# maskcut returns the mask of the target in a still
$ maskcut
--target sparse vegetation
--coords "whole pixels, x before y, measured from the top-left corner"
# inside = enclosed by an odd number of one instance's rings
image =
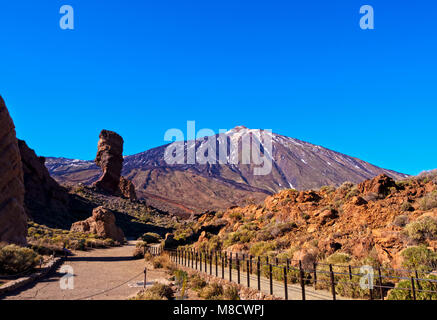
[[[432,191],[434,192],[429,193],[423,197],[420,201],[420,209],[426,211],[430,210],[434,208],[437,208],[437,191]]]
[[[33,222],[29,222],[28,235],[27,239],[33,250],[34,250],[41,254],[63,253],[63,247],[73,250],[85,250],[91,248],[102,248],[116,246],[121,244],[111,239],[103,239],[93,234],[78,232],[72,232],[68,230],[50,228]]]
[[[174,293],[172,288],[168,285],[156,282],[152,287],[145,290],[139,293],[133,300],[173,300],[174,298]]]
[[[0,274],[7,275],[13,275],[25,272],[32,269],[39,263],[40,257],[36,252],[31,249],[11,244],[0,243]]]
[[[429,272],[433,270],[437,267],[437,253],[430,250],[424,246],[413,246],[415,247],[410,247],[402,251],[401,255],[403,259],[402,263],[403,267],[409,270],[416,270],[420,271]]]
[[[220,300],[224,292],[223,287],[223,286],[215,282],[209,284],[200,290],[199,295],[199,297],[203,298],[207,300]]]
[[[425,217],[421,219],[412,222],[405,226],[405,232],[410,239],[420,242],[430,239],[431,240],[437,238],[437,221],[430,217]]]
[[[432,281],[416,281],[415,287],[417,300],[437,300],[437,276],[430,275],[424,278]],[[413,300],[412,284],[410,280],[403,280],[398,283],[394,289],[390,290],[388,296],[388,300]]]
[[[147,244],[158,243],[162,240],[161,236],[155,233],[149,232],[150,233],[146,233],[141,236],[141,240],[145,243]]]

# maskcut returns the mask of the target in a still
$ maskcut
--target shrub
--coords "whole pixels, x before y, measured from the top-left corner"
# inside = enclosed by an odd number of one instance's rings
[[[354,183],[347,181],[343,183],[338,189],[341,191],[349,192],[355,185]]]
[[[412,211],[414,211],[415,210],[411,203],[407,201],[405,201],[401,206],[401,210],[405,212]]]
[[[276,249],[277,245],[277,243],[276,242],[272,242],[260,241],[262,242],[258,242],[252,245],[249,251],[253,256],[261,256],[268,252]]]
[[[232,219],[238,221],[242,220],[243,216],[242,213],[238,212],[233,212],[228,216]]]
[[[434,192],[429,193],[423,197],[420,201],[420,209],[425,211],[430,210],[434,208],[437,208],[437,191],[432,191]]]
[[[437,300],[437,286],[437,282],[424,281],[420,281],[415,283],[416,297],[417,300]],[[413,300],[412,285],[410,280],[403,280],[398,283],[394,289],[390,290],[388,296],[388,300]],[[425,278],[430,280],[437,281],[437,276],[430,275]]]
[[[141,236],[142,241],[148,244],[155,243],[159,243],[161,239],[161,238],[158,234],[149,232],[150,233],[146,233]]]
[[[419,220],[409,223],[405,228],[405,232],[409,238],[418,241],[423,241],[427,239],[432,239],[436,238],[437,234],[437,221],[430,217],[426,217]]]
[[[237,243],[247,243],[251,241],[254,236],[255,232],[246,230],[242,230],[240,231],[232,232],[228,234],[226,240],[222,243],[225,248]]]
[[[224,293],[223,288],[220,284],[216,283],[212,283],[200,290],[199,296],[207,300],[219,300],[223,294]]]
[[[319,191],[321,192],[325,192],[329,194],[330,193],[334,192],[337,189],[333,186],[329,185],[330,186],[322,186]]]
[[[348,200],[355,196],[359,196],[360,194],[360,193],[356,187],[352,188],[347,194],[346,193],[345,200]]]
[[[171,261],[167,255],[160,255],[162,256],[157,256],[152,258],[151,260],[152,264],[155,269],[165,268],[172,271],[174,270],[174,265]]]
[[[407,269],[412,270],[416,270],[420,271],[429,272],[436,268],[437,264],[437,253],[430,250],[424,246],[417,246],[413,247],[410,247],[402,251],[401,255],[403,259],[402,265]]]
[[[12,244],[7,245],[3,244],[4,245],[0,245],[0,274],[16,274],[24,272],[35,267],[39,263],[40,257],[36,252],[31,249],[22,247]]]
[[[189,279],[190,287],[194,290],[198,290],[202,289],[207,285],[206,281],[199,276],[200,275],[194,274],[196,275],[191,276],[190,281]]]
[[[177,285],[180,287],[182,286],[184,282],[188,279],[188,275],[187,272],[178,269],[173,272],[175,276],[175,280]]]
[[[133,252],[133,254],[132,254],[134,259],[139,259],[144,258],[144,247],[136,246],[136,247]]]
[[[345,265],[346,264],[350,262],[352,258],[351,257],[350,255],[346,253],[336,252],[331,255],[326,259],[326,263],[331,264]]]
[[[174,298],[174,293],[171,287],[165,284],[160,283],[156,282],[153,286],[138,294],[136,298],[133,299],[138,300],[173,300]]]
[[[225,289],[223,293],[223,299],[228,300],[240,300],[239,291],[237,286],[232,284],[233,285],[228,285]]]

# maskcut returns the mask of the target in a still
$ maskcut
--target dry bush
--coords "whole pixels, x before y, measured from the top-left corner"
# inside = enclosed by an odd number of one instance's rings
[[[139,293],[133,300],[173,300],[174,298],[174,293],[172,288],[168,285],[156,282],[153,286]]]
[[[423,219],[417,220],[406,225],[404,232],[410,239],[421,242],[428,239],[431,240],[435,239],[437,236],[437,221],[430,217],[424,217]]]
[[[33,268],[39,263],[40,257],[34,250],[27,248],[22,247],[12,244],[0,244],[0,274],[16,274],[24,272]]]

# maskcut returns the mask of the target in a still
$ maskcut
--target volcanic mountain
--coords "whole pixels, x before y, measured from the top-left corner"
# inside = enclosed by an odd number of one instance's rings
[[[326,185],[338,186],[346,181],[357,183],[383,173],[396,179],[406,178],[407,175],[378,167],[356,158],[296,139],[261,130],[239,126],[220,135],[173,143],[169,153],[168,144],[137,154],[124,157],[123,170],[122,174],[134,183],[139,198],[146,199],[151,206],[185,217],[204,210],[221,210],[233,206],[260,202],[267,196],[284,189],[295,189],[299,190],[316,189]],[[59,182],[65,184],[74,184],[81,183],[90,185],[98,179],[101,173],[100,169],[91,161],[47,157],[46,165],[53,177]],[[261,166],[243,161],[245,141],[258,141],[255,145],[260,151],[260,157],[271,160],[271,170],[268,174],[256,175],[254,169]],[[197,160],[195,164],[186,164],[193,148],[205,158],[213,150],[220,162],[200,164]],[[174,154],[178,148],[183,152],[178,156]],[[215,145],[216,149],[207,149]],[[227,142],[224,146],[220,142]]]

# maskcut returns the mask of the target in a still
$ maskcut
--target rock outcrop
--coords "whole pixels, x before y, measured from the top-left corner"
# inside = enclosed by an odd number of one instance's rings
[[[102,130],[99,136],[98,149],[97,154],[94,162],[102,169],[103,173],[99,180],[95,184],[96,187],[101,190],[111,194],[115,194],[119,193],[119,186],[123,161],[123,144],[124,142],[121,136],[114,132],[106,130]]]
[[[398,187],[393,179],[385,174],[381,174],[374,178],[369,180],[364,181],[357,186],[358,191],[362,193],[362,194],[366,194],[373,193],[378,195],[385,196],[389,194],[392,187],[396,191]]]
[[[120,178],[119,188],[120,192],[121,192],[122,196],[133,201],[136,201],[137,199],[136,193],[135,191],[135,187],[131,181],[123,177]]]
[[[3,100],[0,95],[0,241],[24,245],[26,243],[27,227],[27,218],[24,207],[24,194],[25,192],[23,180],[23,174],[21,162],[21,158],[16,137],[15,127]]]
[[[95,182],[94,186],[100,191],[106,192],[112,195],[125,197],[133,201],[137,200],[134,186],[132,182],[121,176],[121,172],[123,167],[123,138],[118,134],[114,132],[106,130],[102,130],[99,136],[98,149],[97,154],[94,162],[102,169],[103,173],[99,180]]]
[[[34,151],[28,147],[25,141],[18,140],[18,144],[21,156],[24,177],[25,193],[24,201],[26,213],[33,221],[47,225],[57,227],[70,225],[72,221],[68,221],[67,216],[70,215],[69,208],[69,197],[67,191],[56,182],[50,175],[45,165],[45,157],[38,157]]]
[[[428,217],[437,222],[437,184],[433,182],[437,176],[436,171],[396,182],[386,175],[380,175],[357,185],[350,183],[337,188],[325,187],[317,191],[301,192],[287,189],[265,199],[264,205],[250,205],[243,207],[232,207],[214,216],[205,215],[195,220],[193,230],[200,230],[219,223],[223,226],[219,231],[195,235],[198,241],[192,246],[199,248],[221,245],[228,252],[256,253],[263,255],[270,254],[272,248],[288,256],[292,254],[293,260],[300,260],[309,267],[316,258],[328,257],[336,252],[348,254],[355,261],[374,260],[381,264],[389,264],[396,268],[402,267],[400,252],[410,246],[421,245],[437,253],[437,243],[434,222],[428,228],[419,222]],[[433,230],[424,235],[424,229]]]
[[[124,242],[124,234],[122,230],[116,225],[115,217],[113,213],[109,210],[101,206],[94,209],[91,217],[85,220],[74,223],[71,227],[71,231],[76,232],[82,232],[95,234],[100,237],[105,238],[110,238],[116,241],[120,242]]]

